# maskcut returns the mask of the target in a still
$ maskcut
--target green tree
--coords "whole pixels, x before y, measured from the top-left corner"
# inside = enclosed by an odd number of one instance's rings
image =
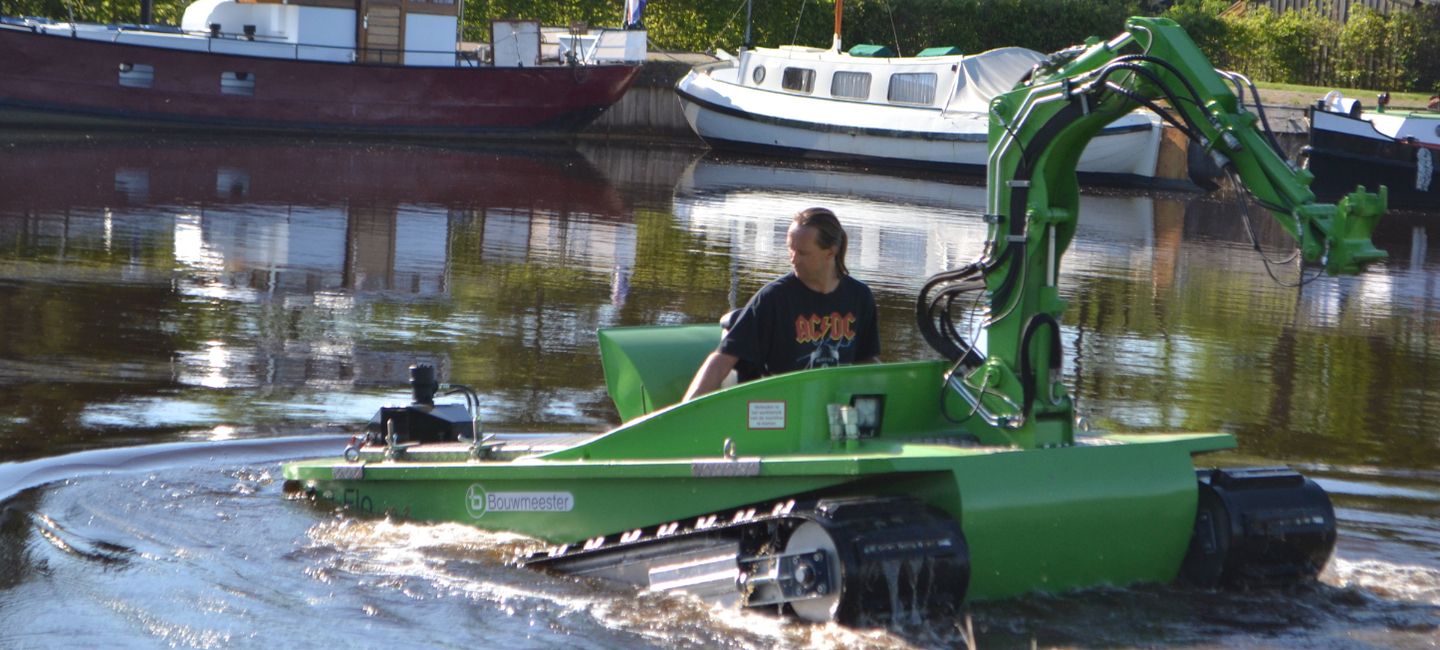
[[[71,16],[77,21],[85,22],[133,24],[140,20],[140,0],[0,0],[0,15],[45,17],[60,20],[70,20]],[[190,0],[154,0],[152,12],[153,21],[158,24],[179,25],[184,9],[190,4]]]
[[[1440,5],[1420,5],[1409,11],[1392,16],[1391,43],[1395,66],[1404,75],[1395,81],[1398,89],[1420,92],[1440,92]]]
[[[1325,53],[1334,41],[1338,26],[1313,7],[1298,11],[1287,11],[1277,16],[1269,24],[1262,41],[1264,45],[1263,54],[1267,62],[1267,75],[1269,80],[1285,83],[1302,84],[1326,84]]]
[[[1392,27],[1400,27],[1401,20],[1391,21],[1375,10],[1365,7],[1358,7],[1353,10],[1349,19],[1339,31],[1336,50],[1333,57],[1334,81],[1340,85],[1357,88],[1385,88],[1396,87],[1402,73],[1393,66],[1385,64],[1390,62],[1389,49]]]
[[[1166,10],[1161,16],[1174,20],[1184,28],[1189,35],[1204,52],[1211,53],[1221,51],[1227,46],[1229,23],[1220,17],[1220,13],[1230,7],[1232,3],[1225,0],[1181,0]]]

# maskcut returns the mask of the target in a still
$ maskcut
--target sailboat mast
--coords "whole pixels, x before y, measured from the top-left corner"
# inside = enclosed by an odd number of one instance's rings
[[[753,0],[747,0],[747,4],[746,8],[747,18],[744,40],[742,44],[742,49],[747,51],[752,49],[752,44],[751,31],[753,20]]]
[[[841,51],[841,31],[843,7],[843,0],[836,0],[835,13],[835,25],[832,49],[837,52]]]

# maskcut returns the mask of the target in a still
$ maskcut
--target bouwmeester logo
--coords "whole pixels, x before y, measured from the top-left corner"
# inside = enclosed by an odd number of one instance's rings
[[[466,508],[471,517],[477,519],[482,517],[487,511],[486,499],[487,495],[482,486],[478,484],[472,484],[469,488],[466,495]]]
[[[487,493],[480,484],[472,484],[466,493],[466,509],[472,518],[478,519],[490,512],[570,512],[574,506],[574,496],[568,492],[499,492]]]

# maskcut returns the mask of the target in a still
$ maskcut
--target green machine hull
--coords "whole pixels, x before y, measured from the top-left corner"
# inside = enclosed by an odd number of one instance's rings
[[[1232,436],[1220,434],[1078,436],[1076,444],[1028,450],[1002,440],[979,440],[961,425],[948,423],[939,411],[941,377],[948,363],[921,362],[815,370],[757,381],[654,412],[566,449],[511,458],[471,459],[463,446],[414,447],[386,461],[382,448],[367,449],[353,462],[341,458],[293,462],[283,473],[322,498],[368,513],[397,515],[423,521],[451,521],[534,536],[557,545],[575,545],[671,522],[687,526],[709,514],[730,518],[735,511],[800,495],[853,496],[914,495],[958,521],[969,544],[972,572],[969,597],[990,598],[1095,585],[1174,580],[1185,555],[1195,520],[1198,487],[1191,455],[1235,446]],[[831,441],[826,407],[861,394],[885,396],[884,420],[875,438]],[[763,403],[771,414],[784,404],[779,420],[753,422],[750,404]],[[704,344],[714,349],[717,331]]]

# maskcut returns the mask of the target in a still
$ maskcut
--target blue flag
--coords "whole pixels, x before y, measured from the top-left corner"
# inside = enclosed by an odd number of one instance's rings
[[[646,4],[646,0],[626,0],[626,9],[624,25],[627,28],[638,27]]]

